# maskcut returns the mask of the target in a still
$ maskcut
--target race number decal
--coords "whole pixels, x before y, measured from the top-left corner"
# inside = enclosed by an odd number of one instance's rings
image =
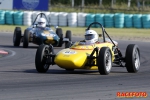
[[[76,51],[70,51],[72,50],[68,51],[64,51],[63,54],[69,54],[67,55],[76,54]]]

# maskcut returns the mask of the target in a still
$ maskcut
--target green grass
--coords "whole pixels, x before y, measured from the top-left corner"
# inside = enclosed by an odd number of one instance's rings
[[[111,37],[116,38],[121,38],[119,39],[128,38],[128,39],[132,38],[136,39],[141,38],[145,39],[150,40],[150,29],[144,29],[128,28],[105,28],[106,31]],[[76,36],[84,36],[85,30],[88,27],[59,27],[62,28],[64,35],[67,30],[71,30],[73,35]],[[16,26],[12,25],[0,25],[0,31],[2,32],[6,32],[13,33]],[[96,32],[100,34],[101,32],[102,34],[101,28],[90,28],[92,29],[96,31]],[[24,31],[24,29],[28,27],[26,26],[18,26],[21,27],[22,31],[23,33]],[[53,29],[54,29],[53,25],[52,28]]]

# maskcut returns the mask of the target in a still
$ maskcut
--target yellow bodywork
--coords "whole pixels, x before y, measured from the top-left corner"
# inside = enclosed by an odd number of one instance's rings
[[[109,47],[111,51],[112,55],[112,62],[114,59],[114,54],[112,50],[112,48],[113,44],[111,43],[98,43],[90,45],[79,45],[79,42],[76,42],[73,46],[67,49],[64,49],[57,53],[55,58],[54,61],[56,64],[62,68],[67,69],[97,69],[97,66],[91,66],[93,67],[85,66],[85,65],[88,61],[87,56],[89,56],[92,52],[95,47],[99,47],[99,49],[102,47]],[[96,64],[96,60],[94,60],[95,62]],[[95,53],[94,55],[96,55]]]

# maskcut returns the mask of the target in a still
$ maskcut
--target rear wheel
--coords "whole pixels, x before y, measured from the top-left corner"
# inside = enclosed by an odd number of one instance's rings
[[[23,40],[23,48],[28,48],[29,42],[29,30],[25,30]]]
[[[66,41],[65,44],[65,48],[69,48],[71,45],[71,38],[72,40],[71,36],[72,34],[70,30],[67,30],[66,33],[65,39],[66,38],[70,39],[68,40],[70,41]]]
[[[21,28],[20,27],[16,27],[14,31],[13,40],[14,47],[15,46],[19,46],[20,45],[21,37]]]
[[[98,60],[97,64],[98,62],[98,69],[100,74],[103,75],[108,75],[110,73],[112,66],[112,57],[110,49],[107,47],[102,47],[99,52]]]
[[[48,71],[46,70],[48,70],[50,65],[48,64],[47,63],[48,56],[45,56],[51,53],[50,49],[49,51],[49,46],[47,45],[40,45],[37,50],[36,52],[35,61],[35,66],[37,71],[41,73],[44,73]]]
[[[61,28],[57,28],[56,31],[56,33],[60,39],[59,42],[58,47],[61,47],[63,43],[63,33]]]
[[[126,53],[126,58],[125,56],[126,63],[126,67],[127,71],[131,73],[135,73],[138,72],[138,71],[140,67],[140,52],[138,46],[134,44],[131,44],[127,46]]]

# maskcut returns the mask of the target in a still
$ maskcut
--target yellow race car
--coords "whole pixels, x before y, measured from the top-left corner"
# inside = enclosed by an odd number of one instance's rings
[[[84,44],[84,41],[81,41],[73,43],[67,44],[71,46],[68,46],[69,48],[64,49],[55,54],[53,50],[53,46],[51,45],[40,45],[36,52],[35,61],[35,66],[37,71],[41,73],[46,73],[49,68],[50,65],[52,65],[56,64],[60,67],[67,70],[72,71],[75,69],[93,69],[98,70],[101,75],[105,75],[109,74],[113,65],[112,63],[119,65],[121,67],[126,67],[128,72],[135,73],[139,70],[140,66],[140,54],[139,47],[135,44],[129,44],[127,47],[125,57],[123,57],[121,52],[119,49],[116,41],[112,40],[105,30],[103,26],[100,23],[96,22],[92,22],[86,30],[90,30],[90,28],[93,24],[97,24],[101,26],[102,30],[102,34],[100,36],[104,39],[101,41],[97,41],[97,42],[93,44],[87,45]]]

